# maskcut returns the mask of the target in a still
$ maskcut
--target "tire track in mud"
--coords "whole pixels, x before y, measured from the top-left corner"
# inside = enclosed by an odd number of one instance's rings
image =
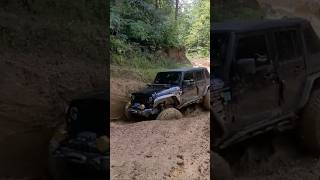
[[[209,112],[204,112],[196,118],[185,118],[178,120],[169,120],[163,121],[157,120],[126,124],[111,123],[111,151],[112,155],[111,162],[111,177],[114,179],[198,179],[209,179],[209,131],[207,130],[209,125]]]

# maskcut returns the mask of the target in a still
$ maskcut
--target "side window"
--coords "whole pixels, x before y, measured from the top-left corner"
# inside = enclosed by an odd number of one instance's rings
[[[308,52],[311,54],[319,53],[320,51],[320,42],[319,38],[311,26],[308,26],[308,27],[304,29],[304,35],[307,48]]]
[[[187,72],[184,76],[184,80],[192,80],[193,79],[194,81],[193,72]]]
[[[257,67],[258,67],[271,64],[268,54],[267,43],[265,35],[259,35],[255,36],[246,37],[239,39],[239,40],[237,49],[236,60],[243,59],[255,59],[256,68]]]
[[[301,43],[298,32],[294,30],[289,30],[287,31],[276,32],[275,34],[275,38],[278,51],[278,53],[280,61],[285,61],[292,60],[298,58],[302,56],[302,48]]]
[[[202,71],[196,71],[195,74],[195,79],[196,81],[200,81],[204,79],[204,76],[202,75],[204,75]]]

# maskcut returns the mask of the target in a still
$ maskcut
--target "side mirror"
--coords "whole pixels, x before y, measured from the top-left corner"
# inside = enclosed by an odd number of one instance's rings
[[[237,65],[238,67],[240,72],[246,74],[254,74],[256,73],[256,69],[255,60],[254,58],[243,58],[245,59],[240,59],[237,61]]]
[[[185,86],[186,87],[195,85],[195,81],[192,79],[190,80],[183,80],[183,86]]]

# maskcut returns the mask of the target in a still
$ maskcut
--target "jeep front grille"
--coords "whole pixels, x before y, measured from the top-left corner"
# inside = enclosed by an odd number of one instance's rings
[[[149,101],[149,97],[148,97],[144,95],[135,95],[135,96],[132,102],[133,104],[135,103],[144,104],[146,108],[148,108],[152,105],[151,104]]]

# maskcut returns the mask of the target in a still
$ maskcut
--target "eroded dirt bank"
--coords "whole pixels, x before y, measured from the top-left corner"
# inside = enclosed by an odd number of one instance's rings
[[[46,177],[48,143],[55,126],[64,121],[64,109],[70,100],[83,93],[104,87],[106,82],[104,75],[106,70],[103,68],[104,63],[92,63],[73,56],[45,53],[34,54],[24,53],[10,49],[2,49],[0,52],[0,107],[0,178],[4,177],[17,178],[21,177],[40,178]]]

